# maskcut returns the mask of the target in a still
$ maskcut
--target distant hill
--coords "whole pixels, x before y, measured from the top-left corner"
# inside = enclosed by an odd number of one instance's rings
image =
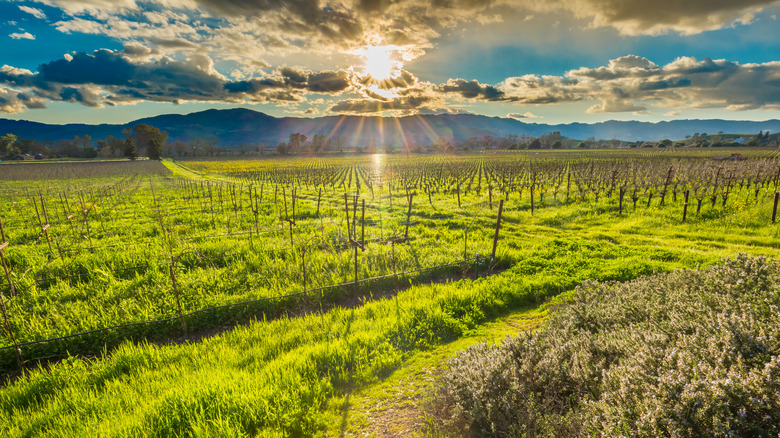
[[[509,134],[537,136],[558,130],[565,137],[580,139],[617,139],[627,141],[657,141],[663,139],[681,139],[696,132],[712,134],[721,132],[735,134],[755,134],[762,131],[780,132],[780,120],[769,120],[760,122],[725,120],[679,120],[654,123],[631,121],[610,121],[592,124],[577,123],[553,125],[521,122],[515,119],[462,114],[422,115],[393,118],[355,116],[332,116],[316,118],[275,117],[249,109],[213,109],[184,115],[164,115],[141,119],[122,125],[99,125],[77,124],[54,125],[25,121],[0,119],[0,135],[11,133],[23,138],[32,138],[42,141],[54,141],[87,134],[94,139],[102,139],[109,135],[121,137],[123,129],[142,123],[154,126],[169,133],[169,139],[187,141],[198,137],[217,136],[219,145],[260,144],[274,145],[288,139],[290,133],[299,132],[311,138],[317,133],[334,138],[344,136],[346,145],[368,145],[371,141],[376,145],[429,144],[441,137],[460,142],[468,137],[488,135],[499,137]]]

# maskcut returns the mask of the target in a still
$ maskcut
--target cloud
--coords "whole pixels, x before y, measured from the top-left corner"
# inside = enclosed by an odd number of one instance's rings
[[[508,118],[519,119],[517,120],[523,119],[527,119],[540,118],[542,117],[530,112],[525,112],[527,113],[509,113],[505,116]]]
[[[581,68],[569,72],[569,76],[576,77],[588,78],[596,80],[608,80],[623,77],[645,77],[657,74],[660,69],[657,65],[646,59],[635,55],[628,55],[616,59],[610,60],[608,66],[595,68],[596,69]]]
[[[30,34],[29,32],[25,32],[23,33],[13,33],[9,34],[9,37],[13,39],[23,39],[34,40],[36,39],[34,35]]]
[[[507,78],[500,86],[513,101],[522,104],[550,104],[579,101],[592,97],[592,87],[575,78],[552,76],[522,75],[524,76]]]
[[[19,4],[19,9],[24,12],[30,14],[39,19],[44,19],[44,21],[47,17],[45,13],[41,10],[36,8],[20,5]]]
[[[591,113],[616,112],[644,112],[651,105],[670,108],[726,108],[734,110],[775,109],[780,108],[780,61],[757,64],[742,64],[725,60],[699,59],[691,57],[682,57],[664,66],[659,66],[644,58],[631,55],[612,60],[605,67],[573,69],[562,76],[542,76],[528,75],[506,79],[500,86],[515,102],[525,104],[542,104],[561,103],[588,100],[601,100],[600,104],[593,105],[587,111]]]
[[[423,95],[411,95],[398,97],[385,101],[370,99],[347,99],[338,102],[328,110],[332,112],[337,113],[372,114],[388,111],[407,113],[412,112],[429,103],[433,98]]]
[[[612,112],[630,112],[639,113],[644,112],[648,109],[644,106],[635,105],[634,102],[629,99],[621,99],[605,99],[602,104],[597,104],[590,107],[585,112],[592,114]]]
[[[648,3],[644,0],[552,0],[544,2],[537,0],[327,0],[183,0],[39,0],[43,4],[61,8],[65,16],[54,25],[60,32],[104,35],[125,42],[137,42],[158,49],[171,56],[184,52],[201,52],[218,61],[230,60],[241,64],[249,59],[285,58],[290,56],[314,62],[322,59],[322,53],[347,55],[357,47],[373,44],[395,45],[404,49],[405,62],[419,57],[434,46],[437,39],[470,23],[482,24],[502,20],[520,20],[524,17],[555,17],[571,27],[610,27],[626,35],[653,34],[675,32],[687,35],[752,21],[756,13],[779,2],[775,0],[692,1],[662,0]],[[39,17],[43,11],[20,5],[21,10]]]
[[[569,10],[578,18],[588,20],[593,27],[613,27],[623,34],[628,35],[650,34],[655,35],[671,31],[686,35],[689,35],[722,28],[734,24],[746,24],[752,21],[757,13],[769,6],[778,4],[776,0],[744,0],[722,1],[694,0],[690,1],[662,0],[651,2],[636,0],[609,1],[603,0],[559,0],[542,5],[540,9],[553,10],[558,9]]]
[[[103,49],[90,53],[78,52],[66,55],[61,59],[43,64],[34,72],[5,65],[0,68],[0,85],[12,87],[20,92],[29,93],[45,100],[80,103],[91,107],[148,101],[178,103],[185,101],[206,101],[232,103],[251,102],[300,102],[305,94],[338,95],[353,87],[353,74],[346,70],[323,70],[319,71],[290,67],[282,67],[261,76],[243,80],[230,80],[215,69],[213,60],[208,56],[196,53],[177,59],[172,58],[137,43],[128,43],[122,51]],[[12,99],[7,98],[3,108],[16,111],[23,107],[17,102],[11,105]]]
[[[505,92],[501,91],[490,85],[484,85],[475,80],[467,81],[463,79],[449,79],[446,83],[439,86],[436,90],[443,93],[456,93],[467,99],[476,99],[493,102],[497,101],[514,100],[514,98],[507,96]]]
[[[43,99],[0,85],[0,112],[5,113],[17,113],[25,111],[27,109],[38,109],[46,107]]]
[[[41,81],[67,84],[127,85],[128,85],[135,75],[135,65],[130,62],[118,52],[102,49],[91,54],[83,53],[77,53],[66,59],[62,59],[44,64],[39,67]]]

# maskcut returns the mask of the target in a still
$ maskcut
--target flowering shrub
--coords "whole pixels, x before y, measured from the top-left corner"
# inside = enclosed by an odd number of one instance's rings
[[[500,345],[478,345],[455,357],[440,381],[428,409],[432,432],[449,436],[714,436],[780,436],[780,263],[766,258],[742,255],[699,271],[683,270],[640,278],[626,283],[586,282],[565,299],[551,306],[551,315],[544,330],[507,339]]]

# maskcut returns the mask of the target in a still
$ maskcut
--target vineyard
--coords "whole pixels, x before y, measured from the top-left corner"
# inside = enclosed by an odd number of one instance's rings
[[[314,368],[298,364],[293,367],[310,385],[269,407],[264,413],[242,411],[247,405],[223,407],[231,428],[252,435],[264,430],[308,436],[326,426],[321,408],[345,386],[370,381],[392,370],[407,352],[447,341],[493,317],[529,304],[538,304],[587,280],[628,280],[654,272],[708,265],[740,252],[774,256],[780,244],[777,218],[780,157],[774,150],[672,150],[664,151],[543,151],[451,156],[370,155],[363,157],[193,161],[20,164],[0,166],[0,246],[3,329],[0,339],[0,368],[6,380],[2,403],[4,428],[13,433],[45,433],[54,423],[41,417],[30,428],[10,425],[18,414],[31,415],[48,394],[55,393],[68,369],[90,366],[73,358],[103,356],[95,361],[122,361],[140,353],[162,363],[156,348],[201,348],[187,342],[238,324],[250,324],[241,334],[216,339],[215,350],[253,367],[280,367],[288,347],[304,345],[311,348],[350,333],[350,318],[355,318],[355,333],[362,333],[357,348],[363,356],[336,360],[319,350],[308,353]],[[122,423],[123,432],[150,430],[149,435],[180,435],[193,424],[158,424],[164,414],[145,412],[138,423]],[[231,342],[247,345],[251,330],[261,331],[267,350],[257,359],[226,352]],[[257,397],[271,400],[274,386],[295,380],[272,373],[253,384],[271,387]],[[172,406],[168,398],[161,410],[189,411],[192,406]],[[93,414],[92,424],[109,427],[104,414]],[[714,160],[740,152],[746,160]],[[66,405],[56,405],[47,415],[54,419]],[[287,330],[295,341],[274,338]],[[340,375],[327,365],[342,366]],[[34,370],[47,363],[52,370]]]

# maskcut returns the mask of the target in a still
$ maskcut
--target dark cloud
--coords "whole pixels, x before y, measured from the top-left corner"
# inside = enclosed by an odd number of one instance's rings
[[[178,50],[181,49],[196,49],[200,46],[195,43],[182,38],[150,38],[149,41],[157,46],[161,48]]]
[[[90,54],[84,53],[77,53],[69,59],[62,59],[41,65],[38,69],[40,73],[40,80],[47,82],[55,82],[63,84],[87,84],[110,85],[127,85],[135,75],[136,67],[117,52],[101,49]]]
[[[370,99],[348,99],[338,102],[329,109],[333,113],[349,113],[362,114],[379,113],[385,111],[395,111],[408,112],[413,111],[429,103],[433,100],[430,96],[420,95],[411,95],[407,96],[401,96],[385,101]]]
[[[265,78],[261,79],[256,79],[232,82],[225,83],[224,88],[231,93],[254,94],[272,88],[280,88],[284,87],[284,82],[278,79]]]
[[[649,2],[642,0],[574,0],[565,2],[561,0],[552,4],[573,11],[578,17],[590,19],[593,25],[614,27],[625,34],[657,34],[670,30],[686,34],[692,34],[721,28],[735,22],[749,22],[755,13],[772,4],[777,4],[776,0],[660,0]]]
[[[91,92],[83,88],[64,87],[59,90],[60,101],[80,103],[89,107],[98,107],[101,105],[96,101],[100,97],[95,93]]]
[[[646,91],[663,90],[671,88],[686,87],[691,85],[690,79],[683,77],[683,78],[664,80],[653,81],[649,81],[643,82],[639,84],[638,89],[642,91]]]
[[[312,92],[319,93],[337,93],[345,90],[350,86],[349,77],[345,71],[323,71],[311,74],[307,78],[308,85],[307,89]]]
[[[326,71],[314,72],[288,67],[284,67],[277,70],[279,76],[227,83],[223,86],[232,93],[240,92],[251,93],[273,88],[286,88],[298,90],[304,90],[316,93],[330,94],[342,92],[350,86],[349,74],[345,71]]]
[[[513,100],[512,98],[508,98],[505,93],[492,86],[481,84],[475,80],[467,81],[463,79],[450,79],[446,83],[439,86],[437,91],[444,93],[456,93],[467,99],[476,99],[488,101],[498,101]]]
[[[418,80],[413,74],[405,70],[401,70],[397,76],[379,80],[367,75],[357,78],[358,83],[366,87],[376,86],[378,88],[384,90],[388,90],[402,88],[408,88],[417,84]]]
[[[0,67],[0,84],[17,88],[16,92],[36,95],[36,99],[21,99],[8,92],[3,93],[3,111],[17,112],[25,108],[40,107],[43,100],[73,102],[93,107],[147,101],[178,103],[183,101],[256,102],[278,101],[285,102],[297,102],[303,100],[302,95],[309,93],[326,94],[340,94],[351,87],[351,73],[343,70],[337,71],[325,70],[316,72],[290,67],[280,68],[268,75],[245,80],[231,81],[216,71],[211,58],[201,54],[193,54],[176,60],[137,44],[127,44],[123,51],[100,50],[90,53],[76,53],[59,60],[43,64],[36,73],[7,66]]]

